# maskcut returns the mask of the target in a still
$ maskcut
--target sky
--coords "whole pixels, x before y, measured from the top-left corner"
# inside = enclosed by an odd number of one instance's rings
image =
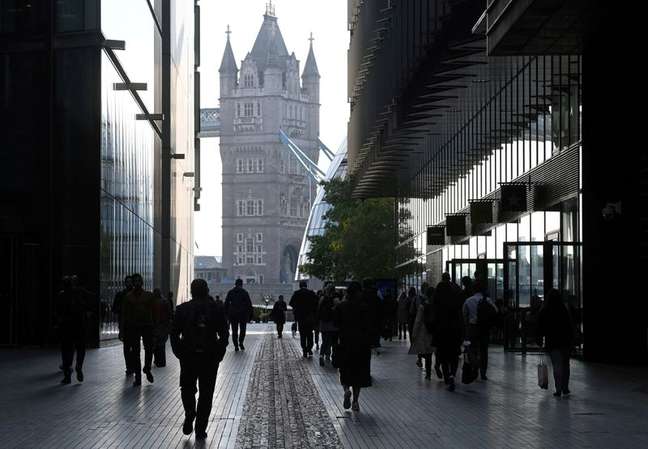
[[[349,106],[347,102],[347,53],[349,42],[349,34],[347,30],[347,2],[343,0],[273,0],[281,31],[290,53],[295,52],[303,70],[309,47],[309,35],[313,32],[315,53],[321,77],[321,140],[335,152],[345,137],[349,114]],[[225,46],[227,25],[231,27],[231,42],[238,66],[251,49],[262,22],[268,0],[201,0],[201,108],[219,107],[219,68]],[[201,201],[201,211],[195,214],[195,238],[197,255],[222,256],[221,205],[221,166],[218,139],[203,139],[201,143],[201,162],[203,190]],[[327,158],[320,157],[322,169],[326,168]]]

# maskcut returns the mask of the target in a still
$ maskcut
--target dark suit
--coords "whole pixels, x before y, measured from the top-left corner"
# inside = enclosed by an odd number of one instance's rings
[[[210,415],[218,367],[224,356],[229,336],[223,307],[207,297],[206,299],[195,300],[179,305],[176,309],[175,317],[170,334],[171,345],[173,352],[180,361],[181,368],[180,379],[181,394],[185,415],[190,419],[196,418],[196,432],[205,431]],[[197,408],[195,395],[197,391],[197,383],[200,390]]]
[[[246,336],[246,326],[253,314],[253,309],[251,300],[247,291],[241,287],[236,287],[229,291],[226,297],[225,304],[225,311],[231,327],[232,333],[232,341],[236,349],[243,344]]]
[[[293,309],[294,315],[299,327],[301,345],[305,355],[308,353],[312,353],[314,328],[316,323],[319,300],[316,294],[312,291],[306,288],[301,288],[292,294],[290,305]]]

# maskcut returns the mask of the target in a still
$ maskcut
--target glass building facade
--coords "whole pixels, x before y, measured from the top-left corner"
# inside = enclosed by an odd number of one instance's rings
[[[4,214],[0,229],[5,286],[2,292],[4,331],[0,344],[42,344],[55,340],[56,295],[62,275],[78,274],[84,288],[96,299],[91,342],[117,337],[116,318],[112,312],[112,301],[127,274],[142,273],[146,288],[159,287],[165,275],[178,303],[188,299],[193,260],[194,177],[194,162],[195,132],[194,85],[199,59],[195,57],[194,29],[200,13],[195,2],[170,2],[171,64],[165,64],[162,52],[163,0],[72,0],[33,2],[10,0],[0,2],[0,95],[2,164],[1,203]],[[172,160],[169,178],[162,173],[162,121],[152,115],[162,113],[164,93],[162,84],[163,70],[169,66],[171,110],[163,117],[170,122],[170,153],[184,155],[184,159]],[[166,183],[171,193],[171,222],[169,236],[163,236],[161,186]],[[168,243],[171,265],[162,267],[161,252]]]
[[[401,235],[409,236],[398,244],[416,251],[398,251],[416,256],[399,262],[404,284],[418,286],[425,281],[435,285],[446,271],[458,282],[465,276],[487,280],[490,295],[506,313],[505,325],[497,337],[509,350],[524,351],[537,349],[533,318],[549,289],[558,288],[576,323],[578,350],[587,358],[599,360],[648,360],[648,326],[620,313],[617,318],[631,324],[612,338],[604,327],[611,322],[600,291],[611,297],[619,292],[602,284],[601,279],[615,272],[621,279],[628,276],[619,265],[622,230],[641,240],[643,235],[637,226],[644,211],[635,207],[640,189],[633,181],[613,174],[643,166],[628,152],[613,154],[612,149],[625,139],[617,132],[624,126],[597,97],[600,91],[608,103],[617,101],[610,92],[621,82],[619,71],[611,67],[601,50],[612,51],[621,39],[609,36],[608,27],[616,29],[614,6],[597,1],[584,5],[571,0],[551,5],[541,0],[527,2],[491,0],[487,2],[437,0],[360,2],[349,0],[349,96],[352,110],[349,126],[349,171],[354,180],[354,195],[358,198],[387,196],[397,198]],[[614,351],[612,341],[620,342],[622,334],[635,350]],[[633,254],[628,271],[643,254]],[[647,305],[640,301],[634,307],[644,311]],[[605,21],[606,39],[600,34]]]

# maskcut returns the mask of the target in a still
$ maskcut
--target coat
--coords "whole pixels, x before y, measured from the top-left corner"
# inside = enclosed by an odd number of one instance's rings
[[[569,347],[573,346],[575,330],[570,314],[567,308],[564,304],[557,304],[555,305],[545,305],[540,312],[539,316],[538,325],[539,334],[545,337],[545,347],[547,351],[551,351],[557,349]]]
[[[286,316],[287,306],[286,302],[282,300],[283,301],[277,301],[274,305],[270,315],[271,319],[277,324],[284,324],[286,321]]]
[[[442,282],[437,285],[434,299],[435,319],[434,333],[435,339],[435,345],[449,350],[453,349],[459,350],[463,339],[463,317],[462,313],[463,301],[463,297],[461,291],[458,286],[450,282]]]
[[[398,300],[398,312],[397,310],[398,322],[400,324],[407,324],[409,319],[409,311],[411,300],[405,292],[402,292]]]
[[[236,287],[228,292],[225,302],[225,312],[227,317],[230,321],[243,322],[249,322],[253,315],[253,309],[251,300],[247,291],[241,287]]]
[[[433,335],[428,330],[424,322],[424,312],[425,306],[424,304],[420,304],[417,311],[412,332],[411,343],[409,354],[431,354],[434,352],[433,339]]]
[[[301,288],[294,292],[290,301],[290,305],[293,309],[295,319],[298,323],[302,323],[305,325],[315,326],[317,319],[317,312],[319,301],[318,296],[312,291],[306,288]]]
[[[171,344],[174,355],[180,360],[193,355],[204,357],[205,361],[221,362],[228,344],[229,333],[224,311],[222,306],[211,299],[201,300],[194,299],[177,307],[170,333]]]
[[[361,299],[351,301],[345,300],[336,307],[334,313],[334,322],[339,330],[340,343],[335,352],[337,357],[341,358],[340,371],[340,381],[343,386],[364,387],[371,386],[370,366],[371,362],[371,347],[374,340],[375,316],[371,307]]]

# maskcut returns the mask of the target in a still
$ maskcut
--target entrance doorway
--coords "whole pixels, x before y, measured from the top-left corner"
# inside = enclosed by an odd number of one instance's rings
[[[489,297],[494,301],[503,298],[504,290],[504,259],[454,259],[446,262],[446,271],[451,275],[452,279],[457,285],[461,285],[461,279],[464,277],[477,278],[486,280],[486,286],[489,293]]]
[[[578,333],[582,334],[582,305],[580,283],[580,244],[571,242],[540,241],[536,242],[504,242],[504,267],[503,278],[505,303],[508,310],[505,325],[505,349],[512,351],[533,352],[542,349],[537,345],[538,337],[538,317],[545,297],[552,288],[558,289],[571,312]],[[580,341],[577,341],[577,351],[580,351]]]

